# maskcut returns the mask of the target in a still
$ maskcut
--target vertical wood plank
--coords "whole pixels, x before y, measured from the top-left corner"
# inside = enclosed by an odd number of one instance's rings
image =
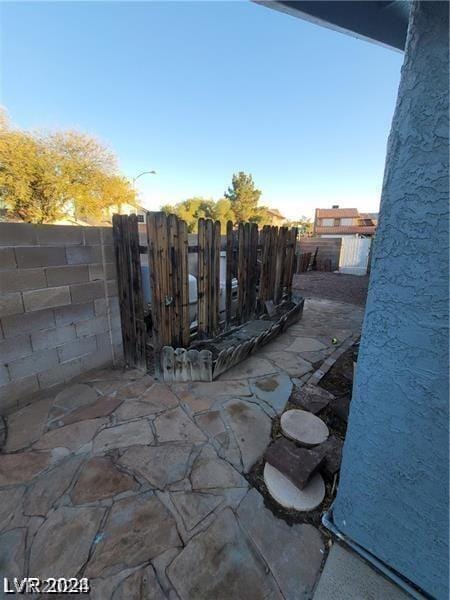
[[[156,213],[149,213],[147,217],[147,233],[148,255],[150,283],[151,296],[150,301],[152,316],[152,341],[155,354],[162,348],[161,340],[161,323],[162,319],[161,302],[161,284],[159,274],[159,260],[158,256],[159,248],[157,237]]]
[[[232,315],[232,289],[233,267],[233,225],[232,221],[227,221],[226,244],[226,315],[225,319],[226,323],[226,328],[229,329],[231,325]]]
[[[245,271],[245,227],[243,223],[239,223],[238,228],[238,263],[237,267],[238,273],[238,292],[237,315],[237,322],[241,324],[243,320],[245,295],[246,290]]]
[[[189,305],[188,250],[188,238],[187,223],[178,218],[178,234],[180,274],[180,340],[181,346],[185,348],[188,347],[190,339],[190,324]]]
[[[205,222],[206,232],[205,257],[205,295],[206,301],[205,305],[206,317],[206,336],[210,338],[212,330],[212,316],[213,296],[214,292],[213,285],[213,264],[212,260],[213,238],[213,223],[211,219],[207,219]]]
[[[197,290],[197,310],[198,332],[199,338],[205,337],[207,328],[206,315],[206,311],[205,309],[207,301],[205,284],[206,252],[206,231],[205,220],[201,218],[198,222],[198,267]]]
[[[130,215],[128,218],[129,229],[130,253],[130,260],[132,280],[131,284],[132,290],[132,302],[134,322],[135,342],[135,367],[142,369],[146,369],[146,344],[147,334],[144,319],[144,305],[139,246],[139,237],[137,215]]]
[[[256,303],[256,298],[258,283],[258,267],[257,263],[258,253],[258,227],[256,223],[251,223],[249,226],[249,241],[248,264],[248,286],[249,284],[247,319],[251,319],[255,317]]]
[[[212,284],[214,288],[213,299],[213,303],[211,307],[212,313],[212,328],[211,335],[216,336],[219,332],[219,322],[220,320],[219,315],[220,293],[220,265],[221,243],[221,228],[219,220],[214,222],[213,227],[212,268],[213,273]]]
[[[177,215],[171,214],[168,218],[168,241],[169,263],[169,288],[171,288],[171,295],[173,299],[171,307],[171,312],[170,316],[171,324],[171,339],[170,344],[175,348],[180,345],[181,308],[180,303],[180,275],[179,254]]]
[[[129,358],[129,337],[128,333],[129,329],[129,314],[127,298],[127,272],[123,242],[122,226],[121,215],[114,213],[112,222],[113,226],[113,238],[117,271],[118,281],[118,290],[119,304],[121,319],[121,327],[124,358],[126,365]]]

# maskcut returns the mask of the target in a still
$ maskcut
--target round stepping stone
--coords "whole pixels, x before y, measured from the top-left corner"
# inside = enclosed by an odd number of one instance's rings
[[[294,509],[301,512],[309,511],[313,510],[319,506],[323,500],[325,495],[325,485],[322,476],[318,473],[314,475],[309,483],[301,490],[295,486],[292,482],[273,466],[266,462],[264,470],[264,481],[269,492],[276,502],[288,509]]]
[[[284,435],[296,441],[302,445],[307,447],[311,447],[322,443],[328,438],[329,432],[328,428],[322,420],[313,414],[303,410],[297,409],[293,409],[285,412],[281,417],[280,425]]]

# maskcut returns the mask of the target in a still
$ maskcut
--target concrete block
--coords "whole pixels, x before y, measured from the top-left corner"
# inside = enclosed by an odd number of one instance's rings
[[[91,319],[87,321],[81,322],[76,325],[76,334],[78,338],[82,337],[104,333],[109,330],[108,320],[106,316],[102,316]]]
[[[96,316],[102,316],[106,314],[107,314],[107,303],[106,299],[102,298],[101,298],[94,300],[94,311]]]
[[[115,260],[115,254],[113,245],[104,245],[103,251],[104,259],[105,263],[114,262]]]
[[[58,327],[70,324],[74,324],[81,321],[85,321],[94,317],[94,306],[92,302],[72,305],[66,307],[56,308],[54,312],[56,325]]]
[[[53,266],[58,266],[67,264],[65,249],[62,247],[53,246],[25,247],[17,246],[15,249],[16,261],[19,268],[27,268]]]
[[[43,309],[67,305],[71,303],[71,298],[69,289],[69,285],[49,288],[25,292],[23,294],[23,299],[26,312],[30,312]]]
[[[76,337],[76,333],[75,326],[71,324],[60,327],[34,332],[31,335],[31,342],[34,351],[51,348],[55,348],[77,338]]]
[[[0,387],[0,414],[4,414],[4,412],[17,404],[17,400],[22,400],[27,396],[35,392],[39,389],[39,383],[36,375],[30,375],[30,376],[19,379],[6,384]]]
[[[58,246],[81,245],[83,242],[82,227],[78,226],[56,225],[39,225],[36,229],[38,243],[43,246],[51,246],[55,245]]]
[[[33,352],[29,335],[25,334],[6,339],[0,342],[0,359],[1,363],[6,364],[14,360],[30,355]]]
[[[104,264],[100,263],[89,265],[89,278],[91,281],[96,280],[101,280],[105,279],[105,273],[106,275],[106,279],[116,279],[116,268],[115,263],[109,262]]]
[[[11,315],[19,314],[24,312],[23,304],[22,299],[22,294],[18,292],[6,294],[2,293],[0,295],[0,317],[2,318]]]
[[[115,280],[111,280],[107,281],[107,291],[108,297],[111,297],[118,296],[118,291],[117,280],[113,279]]]
[[[47,286],[44,270],[41,267],[36,269],[22,269],[0,270],[0,289],[1,293],[31,290],[43,288]]]
[[[25,314],[9,316],[2,318],[2,328],[6,338],[14,336],[23,333],[51,328],[55,325],[55,318],[52,310],[44,310],[31,313],[25,313]]]
[[[18,379],[44,371],[54,367],[58,362],[58,355],[56,349],[50,349],[36,352],[26,357],[10,362],[8,366],[9,368],[12,380]]]
[[[37,245],[36,226],[28,223],[11,223],[5,222],[0,224],[0,246]]]
[[[80,358],[76,358],[59,364],[55,367],[44,372],[38,374],[39,386],[44,389],[64,382],[67,382],[76,377],[86,370],[85,366]]]
[[[83,236],[85,245],[97,245],[101,243],[100,232],[100,228],[96,227],[83,227]]]
[[[83,355],[93,353],[97,350],[96,339],[94,335],[89,337],[80,338],[75,341],[69,343],[59,347],[57,350],[60,362],[64,362],[69,360]]]
[[[97,263],[89,265],[89,279],[90,281],[99,280],[103,280],[104,278],[104,273],[103,264],[101,263]]]
[[[95,246],[75,246],[66,248],[67,263],[71,265],[76,264],[84,264],[97,263],[102,262],[102,254],[100,244]]]
[[[103,244],[106,244],[113,245],[113,242],[112,227],[103,227],[99,229],[101,229],[101,233],[103,242]]]
[[[87,265],[75,265],[73,266],[49,267],[45,271],[48,286],[55,286],[86,282],[89,281],[89,270]]]
[[[0,269],[11,269],[16,268],[16,261],[13,247],[4,247],[0,249]]]
[[[93,282],[70,285],[70,290],[72,301],[75,304],[81,303],[94,300],[105,296],[105,292],[104,285],[103,281],[95,281]]]
[[[92,355],[86,356],[81,359],[83,363],[84,370],[101,367],[113,363],[113,351],[110,345],[103,345],[94,353]]]

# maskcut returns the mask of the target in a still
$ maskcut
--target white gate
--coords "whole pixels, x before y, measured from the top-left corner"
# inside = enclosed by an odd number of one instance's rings
[[[367,273],[369,254],[370,254],[371,238],[364,238],[342,237],[342,241],[339,264],[339,272],[348,274],[359,275],[364,275]]]

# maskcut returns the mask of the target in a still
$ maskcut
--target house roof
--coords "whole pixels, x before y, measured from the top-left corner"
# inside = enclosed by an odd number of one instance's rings
[[[377,221],[379,216],[378,213],[359,213],[359,217],[363,219],[371,219]]]
[[[354,217],[356,218],[360,216],[359,211],[355,208],[333,208],[329,209],[317,209],[316,214],[317,218],[350,218]]]
[[[376,226],[342,226],[328,227],[316,226],[315,230],[315,234],[364,234],[368,235],[370,234],[374,234],[376,230]]]
[[[281,212],[277,209],[268,208],[266,212],[271,215],[278,218],[285,219],[285,217],[280,213]]]
[[[394,49],[404,51],[406,39],[410,7],[410,2],[401,0],[354,0],[350,2],[343,0],[326,1],[322,0],[252,0],[255,2],[288,14],[340,32]]]

